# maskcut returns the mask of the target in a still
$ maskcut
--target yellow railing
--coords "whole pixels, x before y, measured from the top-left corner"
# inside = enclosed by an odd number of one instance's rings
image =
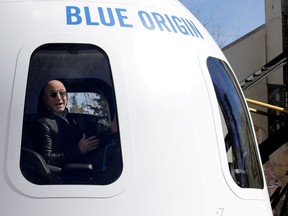
[[[246,99],[247,103],[248,103],[264,107],[270,109],[286,113],[288,113],[288,110],[285,110],[284,108],[273,105],[266,103],[255,100],[254,100],[247,98]],[[249,110],[252,112],[256,112],[257,114],[257,109],[253,108],[249,108]]]

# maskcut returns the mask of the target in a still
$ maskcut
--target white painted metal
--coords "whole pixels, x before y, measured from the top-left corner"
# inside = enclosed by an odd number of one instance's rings
[[[67,215],[71,216],[86,215],[144,215],[234,215],[272,215],[266,186],[262,189],[242,189],[235,184],[228,170],[225,148],[217,102],[206,64],[207,57],[212,56],[226,61],[225,57],[206,31],[200,24],[179,2],[174,0],[142,1],[129,0],[115,1],[111,0],[105,1],[6,1],[0,0],[1,33],[0,38],[1,103],[0,110],[1,115],[0,132],[0,200],[1,204],[0,215],[11,216],[23,215],[36,216]],[[22,175],[19,167],[24,100],[29,63],[32,52],[38,47],[48,43],[83,43],[94,44],[102,48],[109,56],[117,100],[124,167],[123,172],[119,179],[110,185],[103,186],[79,185],[35,185],[27,181]],[[172,16],[192,20],[199,32],[182,33],[175,24],[161,31],[157,24],[152,31],[151,23],[140,18],[153,17],[153,13],[161,14],[166,20],[167,26]],[[112,8],[116,23],[110,27],[102,25],[99,19],[98,8]],[[66,6],[80,8],[82,22],[76,25],[67,25]],[[84,6],[90,9],[90,22],[84,14]],[[121,15],[116,13],[116,9],[121,9]],[[92,21],[100,23],[92,26]]]

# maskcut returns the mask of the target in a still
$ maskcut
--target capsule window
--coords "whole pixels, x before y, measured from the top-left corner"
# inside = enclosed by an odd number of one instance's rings
[[[223,133],[228,165],[229,167],[230,173],[235,183],[242,188],[263,188],[263,181],[258,154],[256,148],[257,148],[254,137],[253,129],[248,116],[248,112],[245,108],[245,104],[241,95],[241,91],[237,85],[236,80],[227,64],[219,59],[209,57],[207,61],[207,65],[210,73],[219,105],[220,114],[222,123]]]
[[[111,184],[119,178],[123,168],[116,102],[111,71],[107,54],[97,46],[84,44],[47,44],[40,47],[31,55],[29,69],[25,99],[20,166],[22,174],[28,181],[39,185],[62,184],[82,184],[105,185]]]

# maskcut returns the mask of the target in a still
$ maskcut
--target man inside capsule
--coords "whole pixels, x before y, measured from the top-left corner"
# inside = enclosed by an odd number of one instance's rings
[[[36,120],[34,121],[32,129],[33,134],[32,137],[33,148],[43,157],[48,164],[57,166],[61,166],[66,163],[79,162],[84,155],[98,148],[100,143],[99,139],[96,139],[96,136],[86,137],[75,123],[69,116],[67,108],[66,108],[68,99],[66,89],[63,83],[57,80],[51,80],[45,85],[40,94],[39,98],[37,111],[38,115]]]
[[[58,80],[50,80],[41,91],[38,99],[37,116],[33,123],[31,130],[32,143],[35,151],[43,157],[47,164],[59,167],[72,163],[92,164],[93,166],[94,173],[93,177],[96,184],[107,184],[116,180],[120,175],[122,171],[122,161],[120,147],[117,137],[118,131],[117,119],[115,114],[111,125],[111,129],[103,133],[100,138],[96,138],[96,136],[87,137],[83,132],[69,113],[67,107],[68,97],[66,89],[63,83]]]

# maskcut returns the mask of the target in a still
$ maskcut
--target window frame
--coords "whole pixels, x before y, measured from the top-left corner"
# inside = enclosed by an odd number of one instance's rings
[[[213,84],[219,105],[219,111],[223,120],[221,119],[223,131],[223,135],[225,138],[225,146],[227,153],[227,160],[232,178],[237,185],[242,188],[248,188],[263,189],[264,187],[263,173],[260,167],[260,161],[257,153],[256,144],[254,137],[253,128],[251,127],[248,110],[244,108],[246,105],[242,97],[241,92],[236,80],[232,75],[232,71],[225,62],[219,59],[211,57],[207,57],[207,65]],[[230,154],[230,158],[228,154]]]
[[[134,169],[134,148],[132,144],[132,139],[129,131],[124,128],[131,128],[129,120],[118,116],[118,123],[124,132],[122,133],[125,141],[125,145],[122,150],[123,166],[122,174],[116,181],[111,184],[107,185],[36,185],[26,180],[22,174],[20,168],[20,155],[22,132],[22,123],[19,124],[19,119],[23,119],[25,99],[25,94],[29,68],[29,64],[32,53],[43,45],[53,43],[66,44],[66,43],[77,44],[89,44],[97,47],[101,47],[109,57],[111,70],[113,77],[113,82],[117,81],[124,84],[114,87],[115,93],[121,94],[120,100],[127,97],[125,93],[126,89],[123,72],[121,65],[119,51],[101,38],[96,37],[92,40],[83,34],[81,42],[77,38],[68,40],[60,35],[55,34],[49,41],[45,40],[41,37],[23,45],[15,60],[16,64],[13,88],[13,92],[11,96],[10,113],[7,136],[7,152],[6,163],[7,179],[11,184],[16,192],[25,196],[42,198],[61,197],[92,197],[99,198],[115,196],[125,190],[133,177]],[[124,114],[129,113],[129,109],[127,101],[121,104],[120,109],[117,105],[117,110]],[[94,43],[98,39],[97,45]]]
[[[238,87],[236,88],[240,89],[240,97],[244,102],[244,108],[247,112],[251,128],[253,128],[252,120],[251,115],[249,111],[247,103],[246,103],[244,94],[241,89],[241,86],[237,83],[237,78],[223,53],[219,51],[217,52],[212,52],[210,47],[203,48],[198,50],[198,60],[201,71],[206,84],[206,88],[209,95],[210,101],[210,108],[213,116],[214,128],[216,135],[215,142],[211,143],[211,145],[217,145],[219,158],[219,161],[216,162],[220,164],[222,172],[223,180],[227,185],[229,189],[234,194],[241,199],[246,200],[259,200],[264,201],[267,196],[267,186],[265,182],[263,167],[261,165],[262,174],[262,178],[264,181],[264,189],[245,188],[241,188],[236,184],[231,176],[229,168],[227,164],[227,156],[224,139],[222,127],[221,119],[218,102],[213,85],[210,74],[208,70],[207,63],[207,58],[212,57],[220,60],[226,62],[231,71],[231,75],[236,82]],[[255,131],[252,130],[254,134],[254,139],[255,143],[257,143]],[[260,155],[258,148],[256,147],[258,154],[259,161],[261,162]]]

